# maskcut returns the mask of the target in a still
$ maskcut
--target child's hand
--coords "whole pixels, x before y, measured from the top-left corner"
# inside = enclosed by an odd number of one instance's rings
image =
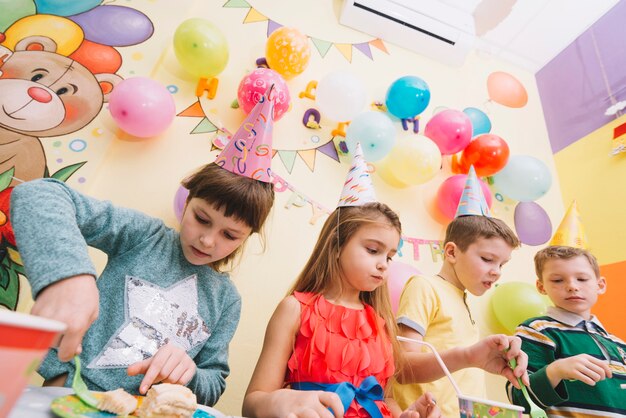
[[[528,362],[528,356],[521,349],[521,338],[502,334],[496,334],[487,337],[475,344],[467,348],[468,364],[474,367],[477,367],[491,373],[501,375],[509,380],[516,388],[520,388],[517,380],[518,376],[526,386],[530,384],[526,369]],[[509,359],[516,358],[517,365],[513,371],[509,366]]]
[[[61,338],[58,348],[58,360],[65,362],[70,360],[76,355],[80,354],[82,350],[82,338],[91,325],[98,318],[99,308],[99,294],[94,277],[90,275],[78,275],[56,282],[44,288],[39,294],[31,311],[32,314],[60,321],[67,324],[67,329]]]
[[[127,370],[128,375],[132,376],[140,374],[145,375],[140,385],[140,393],[145,394],[153,383],[157,383],[161,382],[186,385],[194,377],[196,370],[196,366],[192,358],[182,349],[173,344],[169,343],[160,348],[153,357],[147,359],[130,365]]]
[[[590,386],[595,386],[596,382],[612,377],[612,373],[607,362],[596,358],[587,354],[581,354],[574,356],[557,360],[548,365],[546,372],[548,378],[553,387],[557,386],[561,380],[578,380]]]
[[[436,404],[435,399],[432,394],[427,392],[421,396],[400,415],[400,418],[443,418],[440,410]]]
[[[246,396],[248,403],[258,403],[259,407],[256,411],[256,417],[293,418],[340,418],[344,416],[344,409],[340,398],[336,393],[323,391],[303,391],[291,389],[279,389],[269,392],[254,392]]]

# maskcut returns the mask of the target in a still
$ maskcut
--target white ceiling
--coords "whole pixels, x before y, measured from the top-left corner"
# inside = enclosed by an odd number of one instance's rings
[[[503,59],[534,72],[540,69],[571,43],[620,0],[439,0],[443,2],[472,14],[475,21],[476,37],[475,48],[483,52]]]

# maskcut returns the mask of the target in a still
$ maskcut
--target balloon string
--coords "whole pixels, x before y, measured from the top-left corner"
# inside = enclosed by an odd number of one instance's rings
[[[593,27],[590,28],[590,33],[594,49],[595,54],[598,61],[602,76],[605,86],[611,105],[616,105],[617,101],[611,89],[611,87],[606,74],[606,70],[602,59],[600,53],[597,43]],[[615,115],[619,117],[622,115],[622,110],[618,110]]]

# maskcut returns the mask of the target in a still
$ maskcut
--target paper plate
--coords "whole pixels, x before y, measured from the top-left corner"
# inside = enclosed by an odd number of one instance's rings
[[[100,411],[84,403],[74,395],[68,395],[59,397],[53,400],[50,407],[52,412],[59,417],[64,418],[106,418],[117,417],[117,415],[106,412]],[[218,418],[207,411],[209,410],[203,406],[199,405],[192,418]],[[144,396],[135,396],[138,400],[138,407],[140,406]],[[135,414],[131,414],[130,417],[136,416]]]

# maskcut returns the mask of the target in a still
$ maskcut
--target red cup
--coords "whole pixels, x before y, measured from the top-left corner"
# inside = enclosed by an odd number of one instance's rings
[[[6,417],[21,394],[28,381],[29,377],[34,373],[57,335],[66,329],[66,325],[60,322],[36,316],[0,309],[0,418]]]

